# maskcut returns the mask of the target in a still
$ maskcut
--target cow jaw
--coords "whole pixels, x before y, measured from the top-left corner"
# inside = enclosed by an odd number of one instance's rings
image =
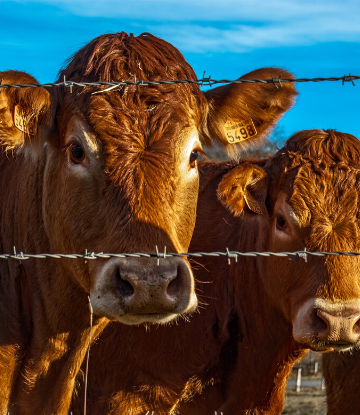
[[[194,289],[192,272],[187,262],[180,258],[172,258],[164,260],[157,266],[157,259],[139,258],[123,258],[110,260],[101,266],[95,267],[94,271],[94,282],[89,293],[94,313],[126,324],[133,325],[144,323],[156,323],[161,324],[168,323],[179,315],[192,312],[196,309],[197,301]]]

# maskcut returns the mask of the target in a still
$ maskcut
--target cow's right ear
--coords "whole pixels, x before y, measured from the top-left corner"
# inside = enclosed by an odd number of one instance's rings
[[[266,212],[265,202],[268,188],[267,181],[267,174],[262,168],[253,164],[245,163],[236,167],[224,176],[217,189],[217,196],[224,206],[227,207],[234,216],[239,216],[246,210],[247,210],[256,214],[262,214]]]
[[[49,92],[43,88],[24,87],[26,88],[1,88],[0,99],[0,144],[4,146],[6,150],[20,150],[29,144],[33,148],[41,139],[41,132],[43,128],[50,121],[50,110],[51,104]],[[34,84],[38,83],[36,79],[30,75],[23,72],[8,70],[10,71],[0,72],[0,78],[3,84]]]

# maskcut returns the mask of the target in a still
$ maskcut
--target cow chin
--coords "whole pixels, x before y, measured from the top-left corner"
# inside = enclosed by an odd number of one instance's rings
[[[136,314],[124,309],[119,303],[118,299],[117,299],[112,296],[105,296],[99,299],[96,293],[90,293],[90,298],[93,309],[93,313],[98,316],[105,317],[110,320],[117,321],[124,324],[131,325],[138,325],[147,323],[154,324],[167,324],[183,315],[193,313],[197,307],[197,299],[194,294],[191,298],[187,303],[187,306],[183,308],[180,306],[178,310],[174,309],[173,312],[141,313]]]
[[[317,298],[313,298],[304,303],[298,310],[293,321],[293,334],[294,340],[306,347],[316,351],[326,352],[335,351],[346,351],[360,346],[360,301],[356,300],[335,302],[325,299]]]
[[[157,266],[157,259],[141,258],[115,258],[107,262],[96,272],[93,286],[90,292],[91,303],[95,314],[130,325],[135,325],[146,323],[164,324],[169,322],[183,314],[187,314],[195,311],[197,304],[197,299],[194,288],[194,279],[190,267],[187,262],[181,258],[171,258],[164,260]]]
[[[118,319],[118,321],[124,324],[131,325],[137,325],[149,323],[152,324],[165,324],[169,323],[175,319],[179,317],[179,314],[169,313],[167,314],[155,314],[135,315],[125,314]]]

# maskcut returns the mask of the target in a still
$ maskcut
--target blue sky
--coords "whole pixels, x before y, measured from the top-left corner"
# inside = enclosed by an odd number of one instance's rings
[[[291,71],[298,77],[318,77],[341,76],[347,74],[360,75],[360,0],[333,1],[329,0],[197,0],[72,0],[10,1],[0,0],[0,45],[1,49],[0,70],[11,69],[23,70],[32,74],[41,82],[53,81],[64,60],[94,37],[104,33],[120,31],[132,32],[136,35],[146,31],[163,38],[179,48],[201,78],[204,71],[214,79],[234,79],[254,69],[264,66],[281,66]],[[310,83],[297,85],[300,95],[295,106],[280,123],[287,135],[301,129],[312,128],[332,128],[353,134],[360,138],[359,110],[360,106],[360,80],[356,85],[326,82],[315,84]]]

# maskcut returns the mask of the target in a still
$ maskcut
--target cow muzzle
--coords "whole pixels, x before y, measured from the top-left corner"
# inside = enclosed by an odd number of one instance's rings
[[[344,301],[336,303],[323,299],[313,299],[304,304],[299,310],[293,322],[293,335],[295,340],[306,345],[314,350],[322,351],[339,350],[344,350],[352,348],[360,343],[360,301]]]
[[[194,279],[190,267],[187,262],[181,258],[172,258],[160,260],[161,264],[157,265],[157,259],[141,258],[126,258],[122,259],[113,259],[107,262],[95,276],[95,283],[90,294],[92,305],[95,313],[127,324],[156,323],[167,323],[181,314],[190,313],[196,309],[197,303],[194,287]]]

